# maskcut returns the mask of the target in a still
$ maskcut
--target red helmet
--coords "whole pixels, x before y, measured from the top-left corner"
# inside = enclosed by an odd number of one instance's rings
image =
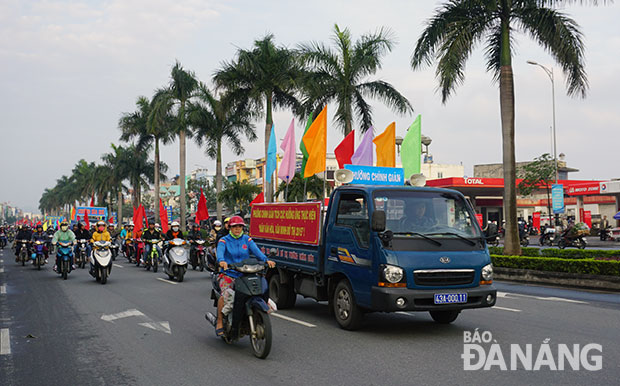
[[[237,225],[241,225],[245,226],[246,225],[242,217],[238,216],[234,216],[230,218],[229,225],[231,227]]]

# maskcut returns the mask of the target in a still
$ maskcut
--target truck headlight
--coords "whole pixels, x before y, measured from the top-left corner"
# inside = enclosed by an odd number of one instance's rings
[[[383,270],[383,274],[386,280],[390,283],[396,283],[400,282],[403,278],[404,276],[404,272],[402,268],[395,266],[390,265],[386,265]]]
[[[492,264],[489,264],[483,267],[481,272],[482,280],[487,281],[491,281],[493,278],[493,268]]]

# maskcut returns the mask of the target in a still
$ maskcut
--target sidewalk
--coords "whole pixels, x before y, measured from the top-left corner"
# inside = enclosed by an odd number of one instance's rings
[[[601,249],[620,250],[620,241],[601,241],[598,236],[586,236],[587,245],[586,249]],[[557,245],[540,247],[539,240],[540,236],[529,236],[529,243],[528,247],[551,248],[557,248]],[[503,238],[500,241],[500,246],[503,246]],[[573,246],[569,248],[574,248]]]

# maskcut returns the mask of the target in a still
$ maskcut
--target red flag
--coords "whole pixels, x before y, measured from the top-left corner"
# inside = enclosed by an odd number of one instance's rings
[[[195,221],[198,225],[199,224],[201,220],[205,220],[209,219],[209,215],[207,207],[206,199],[201,188],[201,192],[195,216]]]
[[[339,168],[343,169],[345,164],[351,164],[351,158],[354,153],[354,130],[352,130],[341,142],[335,149],[334,153],[338,162]]]
[[[143,227],[143,208],[141,203],[138,208],[134,211],[134,234],[140,231]]]
[[[79,214],[76,218],[76,221],[79,225],[80,221],[80,217]]]
[[[167,234],[168,228],[168,217],[167,212],[163,204],[161,197],[159,201],[160,213],[160,219],[162,231]]]
[[[113,224],[114,222],[113,223],[113,218],[110,214],[110,216],[108,220],[109,224]]]
[[[42,225],[41,221],[38,221],[36,225],[37,226]]]
[[[263,203],[265,202],[264,197],[264,193],[262,192],[256,196],[250,203],[250,206],[257,203]]]
[[[94,207],[94,192],[93,195],[91,197],[90,206],[93,207]]]
[[[84,218],[86,226],[86,229],[89,229],[90,228],[89,217],[88,213],[86,212],[85,211]]]
[[[148,219],[146,214],[144,206],[142,206],[142,216],[144,220],[145,226],[146,227],[148,228],[149,222],[148,224]]]

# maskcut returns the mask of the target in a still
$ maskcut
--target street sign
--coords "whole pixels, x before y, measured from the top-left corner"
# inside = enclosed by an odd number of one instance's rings
[[[553,184],[551,189],[553,214],[564,213],[565,209],[564,200],[564,190],[562,184]]]
[[[171,223],[172,221],[172,206],[164,206],[164,207],[166,210],[168,218],[168,223]]]
[[[347,164],[344,169],[350,170],[353,174],[353,179],[350,184],[373,185],[404,185],[404,172],[402,168],[380,167],[355,165]]]
[[[98,220],[107,220],[107,216],[108,212],[106,207],[76,207],[76,216],[79,216],[83,220],[85,217],[85,215],[88,215],[89,219]],[[71,220],[76,220],[75,218]]]
[[[118,224],[117,212],[111,212],[110,214],[112,218],[114,223],[117,224]]]

